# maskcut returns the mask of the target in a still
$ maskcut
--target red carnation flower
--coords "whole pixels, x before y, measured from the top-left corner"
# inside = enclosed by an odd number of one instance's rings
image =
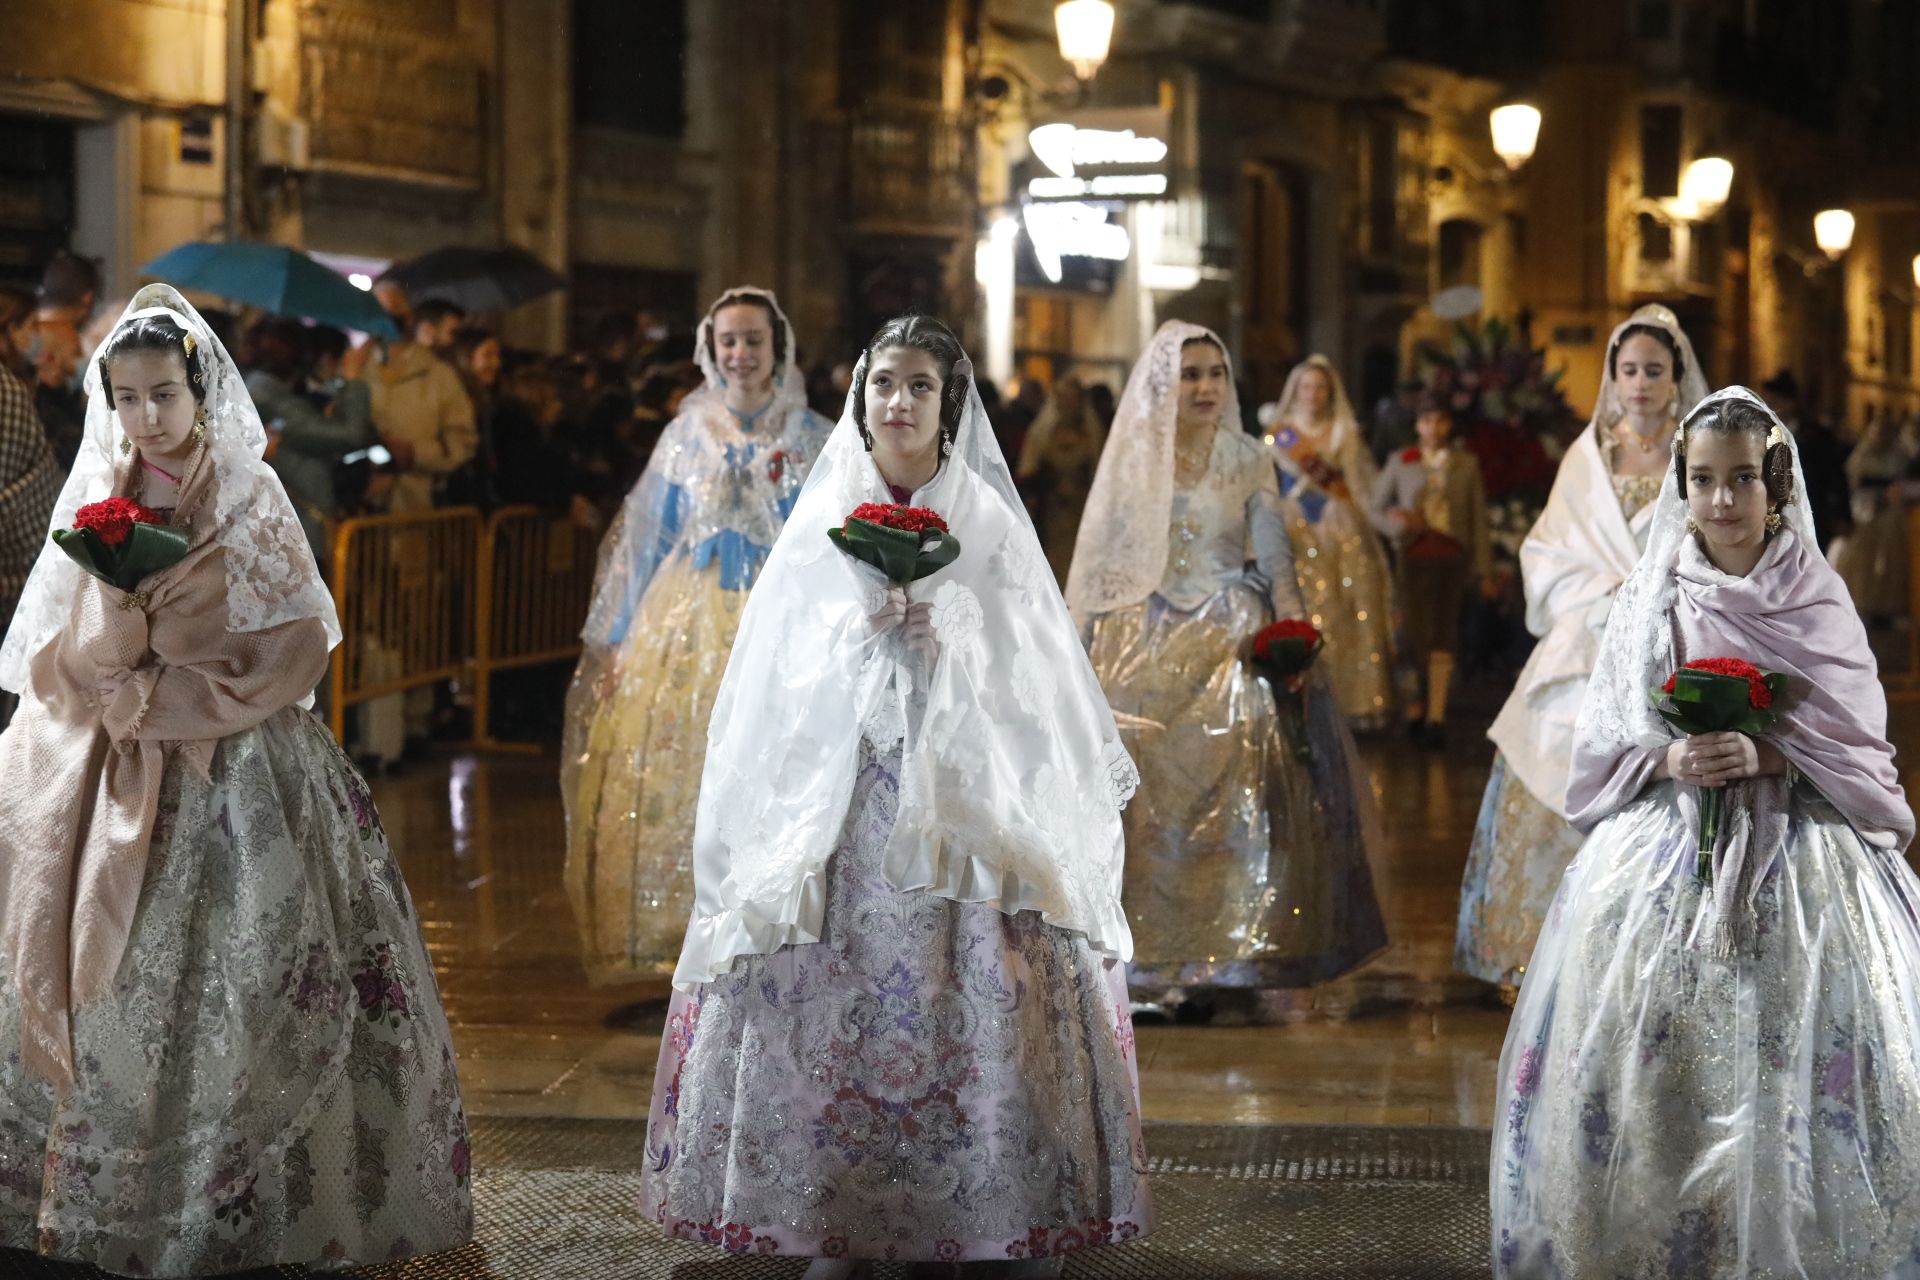
[[[948,527],[942,516],[930,509],[898,504],[884,504],[864,503],[855,509],[850,517],[886,527],[916,534],[928,531],[948,532]]]
[[[1408,463],[1415,463],[1421,460],[1421,451],[1419,446],[1410,446],[1401,453],[1401,460]]]
[[[1757,710],[1765,710],[1771,707],[1774,693],[1767,685],[1764,672],[1747,662],[1734,658],[1718,657],[1697,660],[1684,664],[1686,668],[1747,680],[1749,688],[1749,700],[1751,707]],[[1675,691],[1677,674],[1668,678],[1662,691],[1670,694]]]
[[[77,530],[91,530],[106,546],[118,546],[126,541],[136,523],[159,524],[157,513],[124,497],[111,497],[107,499],[81,506],[74,516],[73,527]]]
[[[1285,619],[1266,626],[1256,633],[1253,648],[1256,660],[1267,660],[1277,644],[1290,640],[1299,641],[1304,651],[1310,652],[1321,642],[1321,632],[1310,623],[1302,619]]]

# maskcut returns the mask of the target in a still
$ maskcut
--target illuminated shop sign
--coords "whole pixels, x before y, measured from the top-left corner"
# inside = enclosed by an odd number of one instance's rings
[[[1027,138],[1032,154],[1050,173],[1031,178],[1025,190],[1029,200],[1128,200],[1164,198],[1169,190],[1166,116],[1158,111],[1116,110],[1084,113],[1070,121],[1047,123],[1032,130]]]
[[[1079,202],[1037,202],[1026,205],[1021,215],[1037,261],[1049,281],[1059,284],[1063,277],[1061,257],[1072,256],[1119,261],[1127,259],[1131,251],[1131,239],[1125,227],[1109,221],[1107,209]]]

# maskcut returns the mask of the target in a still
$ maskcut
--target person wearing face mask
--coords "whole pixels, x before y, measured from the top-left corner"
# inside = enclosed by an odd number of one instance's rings
[[[1137,946],[1129,977],[1138,1011],[1206,1019],[1224,1002],[1252,1007],[1258,989],[1307,988],[1354,967],[1386,944],[1367,854],[1375,819],[1343,717],[1322,672],[1309,671],[1300,696],[1271,688],[1249,659],[1251,638],[1269,622],[1305,617],[1274,468],[1260,442],[1242,431],[1229,360],[1219,337],[1201,326],[1168,320],[1136,364],[1121,397],[1080,528],[1066,595],[1143,780],[1124,816],[1128,853],[1123,897]]]
[[[567,700],[561,778],[567,821],[566,885],[582,935],[584,965],[596,985],[671,974],[693,898],[694,818],[708,718],[746,601],[831,426],[807,408],[790,325],[771,292],[740,286],[716,300],[699,327],[695,350],[705,380],[681,405],[604,539],[579,663]]]
[[[655,1079],[641,1207],[672,1236],[814,1259],[807,1280],[864,1276],[875,1258],[931,1265],[996,1259],[1001,1276],[1058,1276],[1065,1253],[1134,1239],[1152,1226],[1123,965],[1132,948],[1120,898],[1121,810],[1138,781],[975,391],[971,362],[943,323],[911,315],[884,324],[856,363],[849,402],[748,600],[709,732],[695,838],[695,894]],[[863,504],[891,501],[932,509],[961,546],[956,559],[903,589],[835,547],[828,534]]]
[[[1366,441],[1338,375],[1327,357],[1313,354],[1290,373],[1277,403],[1262,408],[1259,415],[1277,466],[1279,483],[1309,619],[1327,638],[1321,660],[1341,708],[1358,729],[1384,727],[1392,711],[1393,650],[1391,580],[1384,550],[1365,508],[1374,488],[1376,470]]]
[[[463,1245],[472,1231],[469,1141],[450,1035],[415,913],[366,784],[309,707],[341,628],[291,502],[263,458],[268,436],[225,345],[171,286],[142,288],[89,367],[86,438],[50,526],[72,528],[79,507],[113,497],[138,502],[181,537],[183,557],[125,591],[85,572],[47,539],[0,652],[0,683],[23,699],[0,743],[0,1207],[0,1247],[122,1275],[203,1276],[311,1264],[345,1269]]]
[[[1818,551],[1794,438],[1754,393],[1736,386],[1708,395],[1678,426],[1643,555],[1615,598],[1576,728],[1566,810],[1588,838],[1562,879],[1527,969],[1500,1058],[1491,1167],[1491,1251],[1498,1280],[1551,1276],[1894,1277],[1909,1273],[1920,1248],[1920,1075],[1920,882],[1902,856],[1916,830],[1887,731],[1887,705],[1868,638],[1843,584]],[[1650,699],[1683,663],[1729,657],[1784,677],[1765,730],[1678,736]],[[1717,791],[1726,815],[1710,848],[1699,848],[1702,798]]]
[[[1462,887],[1453,960],[1461,971],[1499,987],[1509,1004],[1519,984],[1555,888],[1584,838],[1566,819],[1566,790],[1575,726],[1615,595],[1633,570],[1649,537],[1659,487],[1668,469],[1674,428],[1708,393],[1696,355],[1676,316],[1664,306],[1650,305],[1637,310],[1611,334],[1590,424],[1569,446],[1544,509],[1520,550],[1528,627],[1539,639],[1489,734],[1498,751],[1483,795]]]
[[[24,290],[0,284],[0,636],[5,634],[29,572],[42,549],[47,522],[60,489],[62,474],[35,409],[34,396],[22,373],[31,376],[25,348],[35,327],[34,298]],[[8,723],[16,700],[12,693],[0,693],[0,730]]]

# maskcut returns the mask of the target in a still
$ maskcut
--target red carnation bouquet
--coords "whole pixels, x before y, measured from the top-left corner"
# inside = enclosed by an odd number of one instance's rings
[[[950,532],[943,517],[931,509],[900,504],[865,503],[848,515],[843,526],[827,530],[834,545],[849,555],[879,570],[892,584],[902,587],[928,576],[956,560],[960,552],[960,543]]]
[[[1281,716],[1283,726],[1297,758],[1308,759],[1311,753],[1304,723],[1304,675],[1317,658],[1324,645],[1322,633],[1310,623],[1300,618],[1275,621],[1255,634],[1252,646],[1252,660],[1268,679],[1278,704],[1283,698],[1291,703],[1291,714]]]
[[[177,564],[189,549],[186,531],[163,523],[155,512],[126,498],[112,497],[82,506],[74,515],[74,528],[54,531],[50,536],[58,548],[88,573],[123,591],[132,593],[147,575]]]
[[[1649,691],[1656,711],[1671,725],[1687,736],[1734,731],[1752,736],[1763,732],[1779,718],[1774,704],[1787,685],[1785,674],[1768,673],[1743,660],[1728,656],[1689,661],[1660,687]],[[1724,788],[1704,788],[1700,797],[1701,813],[1696,871],[1702,880],[1711,880],[1711,861],[1723,814]]]

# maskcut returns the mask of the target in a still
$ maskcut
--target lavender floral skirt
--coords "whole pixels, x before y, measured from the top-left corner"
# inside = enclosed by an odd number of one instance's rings
[[[219,744],[209,784],[178,763],[169,764],[132,937],[111,998],[80,1009],[74,1023],[78,1088],[63,1101],[19,1067],[20,1011],[13,983],[0,974],[0,1245],[136,1276],[201,1276],[287,1263],[340,1267],[456,1247],[471,1237],[468,1139],[449,1033],[411,903],[364,782],[313,715],[290,708]]]
[[[1008,917],[991,907],[891,889],[880,872],[881,856],[897,812],[896,754],[863,760],[841,844],[831,862],[823,941],[740,959],[726,976],[673,1000],[651,1107],[642,1207],[672,1234],[743,1252],[907,1260],[1007,1259],[1052,1255],[1135,1238],[1151,1225],[1132,1035],[1122,966],[1104,963],[1079,936],[1047,925],[1032,911]]]
[[[1786,849],[1757,899],[1761,936],[1752,956],[1725,961],[1699,948],[1712,926],[1712,893],[1696,878],[1694,844],[1666,783],[1599,825],[1565,875],[1526,973],[1501,1058],[1490,1198],[1496,1275],[1511,1280],[1557,1277],[1807,1278],[1813,1280],[1912,1280],[1920,1269],[1920,886],[1899,855],[1868,847],[1832,807],[1805,785],[1793,792]]]

